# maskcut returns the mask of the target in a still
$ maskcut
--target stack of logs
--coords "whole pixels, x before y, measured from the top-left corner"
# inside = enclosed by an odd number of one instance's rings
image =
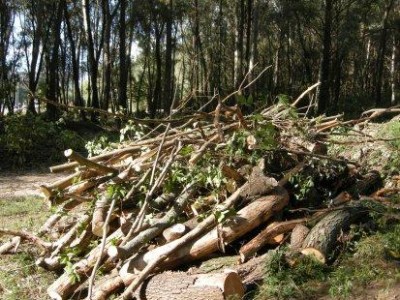
[[[351,224],[366,221],[369,213],[363,203],[364,195],[370,196],[379,186],[380,176],[375,170],[360,175],[357,163],[328,156],[325,147],[331,129],[344,124],[337,116],[323,119],[289,119],[287,111],[292,108],[270,107],[256,117],[244,118],[239,109],[220,105],[213,113],[194,116],[184,124],[174,126],[166,121],[161,133],[151,132],[140,140],[124,144],[118,149],[88,159],[71,150],[65,150],[65,156],[70,162],[50,168],[52,172],[72,172],[63,179],[41,187],[44,194],[56,211],[35,234],[2,229],[2,233],[16,236],[0,248],[0,254],[15,251],[21,241],[28,241],[41,249],[37,265],[62,275],[46,289],[51,299],[106,299],[114,294],[119,299],[225,299],[234,296],[241,300],[246,287],[248,272],[238,272],[241,266],[246,266],[260,254],[288,242],[292,251],[314,256],[323,263],[330,263],[335,257],[340,236]],[[218,273],[190,274],[183,272],[191,263],[224,254],[239,253],[237,265]],[[307,178],[314,184],[305,189],[301,178]]]

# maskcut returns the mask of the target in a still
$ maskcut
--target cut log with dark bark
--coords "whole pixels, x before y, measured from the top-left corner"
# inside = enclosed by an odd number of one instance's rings
[[[368,209],[361,205],[354,205],[335,210],[328,214],[313,227],[302,244],[302,248],[315,248],[325,257],[325,261],[332,262],[337,253],[337,248],[339,244],[339,238],[344,231],[348,230],[350,225],[359,222],[368,221]]]

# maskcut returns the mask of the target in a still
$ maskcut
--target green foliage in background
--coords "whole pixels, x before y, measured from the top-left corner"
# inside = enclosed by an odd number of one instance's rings
[[[24,116],[18,115],[11,115],[0,120],[0,153],[2,158],[0,164],[0,168],[21,167],[30,167],[38,165],[49,164],[60,161],[63,156],[63,151],[69,147],[77,151],[82,151],[84,146],[83,139],[76,133],[65,128],[62,122],[51,122],[47,121],[41,116],[28,115]]]

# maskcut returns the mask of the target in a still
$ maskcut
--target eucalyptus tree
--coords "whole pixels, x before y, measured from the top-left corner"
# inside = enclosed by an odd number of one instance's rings
[[[64,14],[66,31],[67,35],[67,39],[69,43],[69,53],[64,54],[68,55],[71,62],[72,68],[72,75],[74,87],[74,100],[73,102],[75,106],[84,106],[84,102],[80,86],[80,69],[81,43],[82,37],[79,29],[83,27],[82,18],[79,18],[80,14],[80,8],[76,1],[71,1],[71,3],[67,3],[67,1],[64,1]],[[84,119],[85,115],[81,110],[81,115]]]
[[[85,39],[87,50],[87,54],[88,62],[87,60],[88,69],[90,80],[90,101],[88,101],[88,105],[94,108],[100,108],[99,94],[98,83],[98,77],[99,57],[101,49],[98,36],[99,36],[97,27],[98,23],[97,16],[97,12],[93,12],[91,8],[91,4],[89,0],[82,0],[82,14],[84,27]],[[96,114],[92,114],[93,121],[96,117]],[[94,8],[98,11],[98,6]],[[94,20],[95,19],[92,23],[92,16]],[[96,44],[98,45],[96,48]]]
[[[36,113],[35,104],[35,96],[44,61],[44,54],[48,45],[49,34],[51,27],[51,20],[54,16],[53,6],[52,8],[53,1],[49,0],[39,0],[25,1],[18,1],[18,17],[20,18],[21,28],[21,38],[20,42],[25,55],[25,64],[27,68],[28,80],[28,106],[27,111],[31,113]]]
[[[9,60],[8,62],[7,58],[9,54],[11,43],[11,39],[13,28],[15,13],[12,6],[11,1],[4,0],[0,0],[0,115],[2,115],[6,106],[7,106],[8,110],[12,112],[13,108],[11,97],[12,86],[10,84],[11,80],[10,71],[9,73],[10,67]]]
[[[47,98],[55,102],[59,102],[60,96],[59,79],[58,75],[59,69],[59,65],[61,38],[61,25],[63,20],[63,16],[65,5],[65,0],[60,0],[54,1],[50,4],[49,3],[49,7],[55,14],[51,19],[49,23],[50,33],[49,31],[49,36],[51,47],[47,48],[48,57],[47,62],[48,62],[46,75],[48,76],[47,85],[47,89],[46,94]],[[56,119],[58,115],[57,111],[58,111],[57,107],[49,102],[47,104],[47,112],[48,116],[52,119]]]

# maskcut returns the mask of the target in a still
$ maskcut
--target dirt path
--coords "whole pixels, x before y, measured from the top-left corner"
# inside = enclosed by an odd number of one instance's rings
[[[65,176],[65,174],[56,174],[40,172],[8,172],[0,173],[0,198],[5,198],[27,196],[42,196],[40,189],[40,185],[45,184],[51,183]]]

